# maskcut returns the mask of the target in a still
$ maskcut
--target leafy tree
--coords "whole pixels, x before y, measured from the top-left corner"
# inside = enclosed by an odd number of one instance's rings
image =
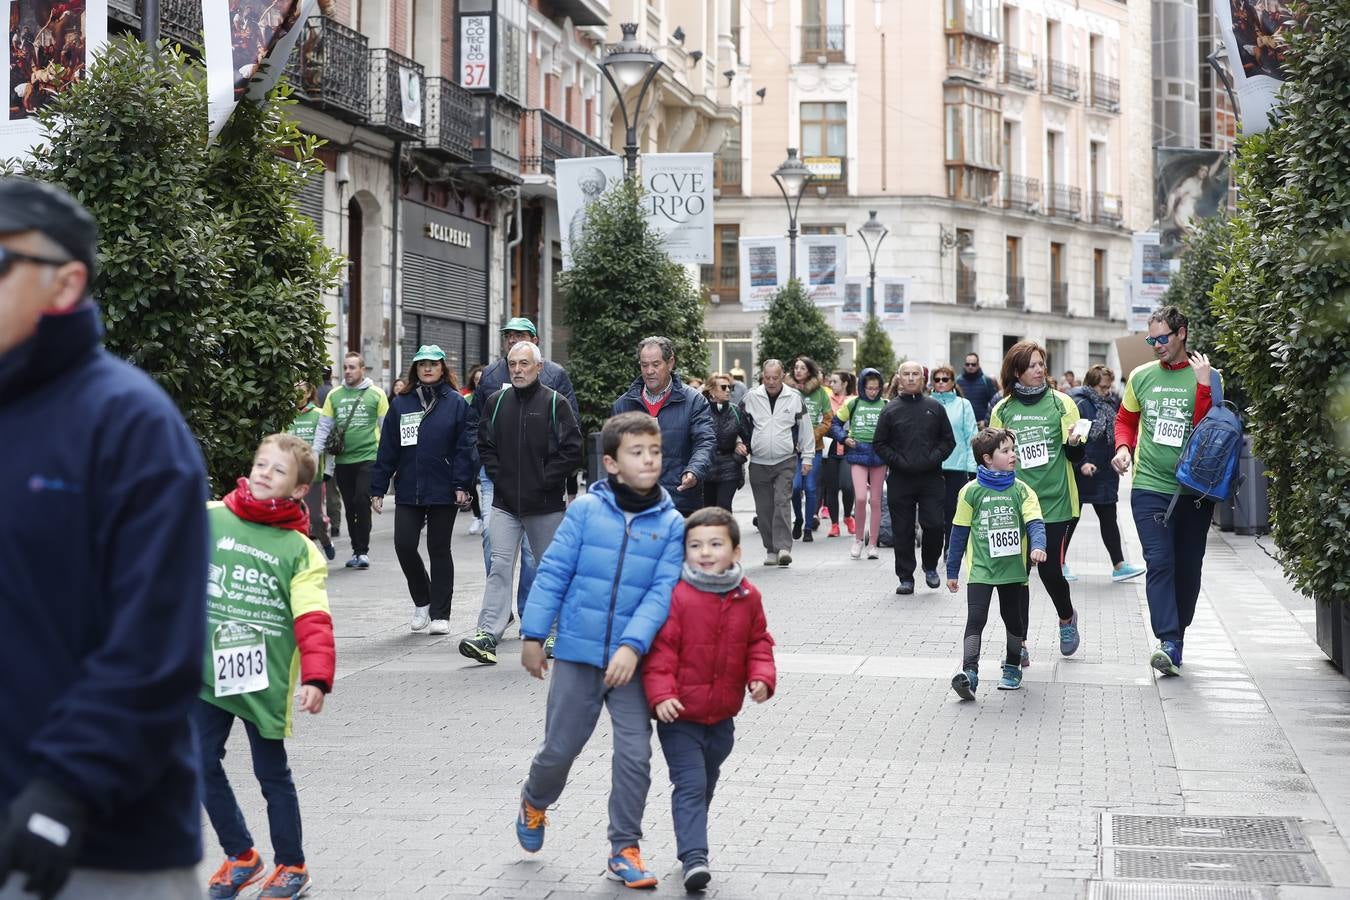
[[[584,430],[598,431],[618,398],[636,377],[636,346],[642,338],[654,335],[666,336],[674,343],[680,376],[706,374],[707,359],[703,341],[703,300],[685,268],[669,260],[660,237],[649,227],[640,206],[641,186],[627,181],[599,198],[589,209],[583,240],[572,248],[573,267],[560,278],[559,287],[565,303],[564,321],[571,331],[568,353],[568,369],[580,407]]]
[[[1268,131],[1243,138],[1236,165],[1240,200],[1214,298],[1219,327],[1219,343],[1250,398],[1246,417],[1257,453],[1270,470],[1274,534],[1286,572],[1301,590],[1321,600],[1350,602],[1350,478],[1350,457],[1337,445],[1331,409],[1336,386],[1350,378],[1350,344],[1345,313],[1350,284],[1350,259],[1343,238],[1350,215],[1350,170],[1345,161],[1345,138],[1350,126],[1350,0],[1297,4],[1298,21],[1289,33],[1282,117]]]
[[[314,139],[302,137],[278,105],[242,106],[217,145],[207,148],[204,69],[166,43],[154,55],[135,39],[117,38],[93,64],[87,76],[51,104],[39,117],[48,140],[22,167],[25,174],[63,186],[88,208],[101,229],[99,268],[91,287],[102,308],[109,349],[148,371],[175,400],[202,447],[215,493],[225,491],[245,471],[259,437],[285,428],[295,415],[295,382],[316,377],[323,364],[323,337],[328,324],[319,294],[336,283],[338,261],[294,209],[294,191],[305,174],[315,168]]]
[[[873,368],[882,374],[883,388],[898,366],[891,339],[875,315],[874,315],[869,317],[860,333],[855,362],[856,369],[859,373],[865,368]]]
[[[838,358],[838,338],[822,312],[812,301],[805,291],[801,282],[794,279],[778,291],[770,305],[760,331],[758,361],[777,358],[787,365],[797,356],[809,356],[825,371],[833,370]]]
[[[1164,305],[1176,305],[1188,318],[1188,345],[1208,354],[1216,367],[1227,370],[1227,357],[1219,341],[1219,324],[1213,307],[1212,294],[1219,277],[1224,257],[1225,244],[1229,239],[1230,221],[1226,215],[1202,218],[1187,236],[1185,251],[1181,258],[1179,271],[1173,274],[1168,290],[1162,301]]]

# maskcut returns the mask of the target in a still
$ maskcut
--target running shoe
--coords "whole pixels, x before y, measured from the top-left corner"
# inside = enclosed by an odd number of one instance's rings
[[[336,559],[336,549],[332,542],[322,545],[325,556],[327,560],[332,561]]]
[[[803,542],[814,542],[813,531],[814,530],[808,529],[803,531],[802,538]]]
[[[1141,566],[1137,566],[1126,563],[1119,568],[1113,570],[1111,577],[1113,582],[1120,583],[1137,577],[1146,573],[1146,569]]]
[[[532,853],[538,852],[542,847],[547,823],[546,811],[532,806],[522,798],[516,825],[516,834],[521,847],[527,852]]]
[[[1062,567],[1062,574],[1066,582],[1076,582],[1079,578],[1071,572],[1067,564],[1063,564]]]
[[[360,561],[360,555],[354,555],[344,564],[346,568],[358,568]]]
[[[915,585],[914,581],[911,579],[902,579],[899,584],[896,590],[896,594],[901,595],[910,595],[914,593]]]
[[[493,634],[479,627],[473,638],[466,638],[461,641],[458,648],[461,655],[484,664],[495,665],[497,661],[496,651],[497,641]]]
[[[855,560],[860,559],[864,549],[864,543],[859,540],[855,540],[850,550],[850,557]]]
[[[250,848],[247,853],[239,856],[228,856],[214,874],[208,884],[208,897],[212,900],[223,900],[236,897],[242,890],[262,878],[264,868],[262,859],[255,849]]]
[[[978,673],[972,669],[966,669],[954,676],[951,682],[952,688],[962,700],[974,700],[978,681]]]
[[[925,582],[929,588],[938,588],[941,583],[939,576],[936,570],[925,570]]]
[[[450,628],[448,619],[431,620],[429,633],[433,635],[446,635],[450,633]]]
[[[648,888],[657,886],[657,877],[646,869],[641,857],[639,848],[635,845],[623,849],[609,858],[606,877],[612,880],[621,882],[629,888]]]
[[[868,545],[866,551],[866,558],[870,560],[875,560],[879,559],[879,548],[875,545]]]
[[[840,536],[840,529],[838,523],[832,523],[827,536],[831,538]]]
[[[278,865],[265,883],[258,897],[267,900],[276,900],[276,898],[297,898],[305,894],[313,884],[305,865],[295,866],[284,866]]]
[[[356,557],[357,561],[356,568],[361,569],[368,569],[371,565],[367,554],[361,554]]]
[[[469,527],[469,534],[476,535],[482,531],[482,518],[474,518]]]
[[[821,505],[817,511],[816,517],[817,521],[827,519],[829,518],[829,513],[828,509],[825,505]]]
[[[429,611],[429,607],[421,607],[415,606],[410,625],[412,631],[421,631],[427,628],[431,621]]]
[[[1078,626],[1078,614],[1076,609],[1072,614],[1068,623],[1059,625],[1060,647],[1062,656],[1072,656],[1080,646],[1080,634]]]
[[[850,535],[856,534],[855,518],[852,516],[847,516],[844,520],[847,530]]]
[[[695,859],[683,864],[683,882],[686,892],[695,892],[704,890],[711,881],[711,874],[706,860]]]
[[[554,658],[554,650],[556,643],[556,633],[549,635],[543,643],[543,647],[546,658],[550,659]]]
[[[777,566],[784,567],[790,566],[792,559],[790,552],[787,550],[780,550],[777,555]]]
[[[778,566],[778,553],[770,551],[766,556],[764,563],[765,566]]]
[[[792,534],[794,540],[801,539],[803,530],[803,523],[801,519],[797,519],[793,521]]]
[[[1022,682],[1022,672],[1021,668],[1005,663],[1002,667],[1002,676],[997,687],[1000,690],[1019,690]]]
[[[1171,641],[1163,641],[1157,650],[1155,650],[1150,659],[1150,666],[1165,676],[1177,676],[1181,674],[1179,668],[1180,652],[1175,643]]]
[[[1027,646],[1023,643],[1020,649],[1020,660],[1019,658],[1020,667],[1024,669],[1030,667],[1031,663]]]

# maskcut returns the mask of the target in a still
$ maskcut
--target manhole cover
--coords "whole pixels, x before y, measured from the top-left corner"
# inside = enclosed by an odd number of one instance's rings
[[[1103,851],[1103,875],[1113,878],[1183,881],[1236,882],[1242,883],[1326,885],[1329,881],[1313,853],[1166,850],[1106,847]]]
[[[1090,882],[1088,900],[1274,900],[1275,894],[1271,889],[1257,886],[1241,885],[1220,885],[1150,882]]]
[[[1295,819],[1275,817],[1229,816],[1162,816],[1105,814],[1103,818],[1103,844],[1110,846],[1157,847],[1244,850],[1307,851],[1312,849]]]

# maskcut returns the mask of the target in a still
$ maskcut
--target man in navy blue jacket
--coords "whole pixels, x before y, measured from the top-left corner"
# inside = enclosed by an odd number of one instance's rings
[[[102,350],[100,317],[86,290],[94,267],[97,229],[89,213],[59,189],[20,178],[0,178],[0,434],[5,436],[5,465],[0,470],[0,712],[0,897],[171,899],[201,894],[194,871],[202,855],[197,764],[189,713],[201,688],[208,553],[205,471],[198,446],[172,402],[146,375]]]

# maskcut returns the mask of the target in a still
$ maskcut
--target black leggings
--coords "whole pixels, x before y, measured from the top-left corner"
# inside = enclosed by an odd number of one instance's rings
[[[963,471],[943,470],[945,486],[943,513],[943,554],[947,552],[950,541],[950,533],[960,491],[968,482],[974,479],[974,473],[968,473]]]
[[[843,498],[842,516],[847,517],[852,514],[855,501],[851,475],[845,475],[847,464],[842,457],[835,457],[832,453],[822,460],[822,482],[823,500],[832,524],[838,525],[842,522],[839,500],[841,491]]]
[[[1067,547],[1068,537],[1072,524],[1078,520],[1074,519],[1065,522],[1045,523],[1047,547],[1047,556],[1046,561],[1035,566],[1042,582],[1054,605],[1061,621],[1066,621],[1072,617],[1074,610],[1071,599],[1069,584],[1063,574],[1063,565]]]
[[[739,485],[736,480],[718,481],[720,482],[707,481],[703,482],[703,507],[709,507],[716,506],[731,511],[733,499]]]
[[[1097,515],[1103,543],[1107,550],[1114,568],[1120,566],[1124,561],[1124,557],[1121,536],[1117,519],[1117,504],[1095,504],[1091,504]],[[1079,520],[1073,519],[1065,544],[1066,555],[1068,547],[1072,540]]]
[[[410,596],[416,607],[429,607],[430,618],[437,620],[449,620],[454,584],[454,570],[451,547],[454,525],[458,509],[453,505],[419,506],[395,504],[394,543],[396,554],[407,583]],[[427,535],[427,548],[430,565],[429,576],[419,551],[424,524]]]
[[[986,625],[995,587],[998,591],[1000,612],[1006,631],[1005,664],[1019,665],[1021,646],[1027,634],[1029,617],[1029,587],[1025,584],[992,585],[971,583],[967,585],[968,603],[968,614],[964,637],[962,669],[978,670],[982,633]]]

